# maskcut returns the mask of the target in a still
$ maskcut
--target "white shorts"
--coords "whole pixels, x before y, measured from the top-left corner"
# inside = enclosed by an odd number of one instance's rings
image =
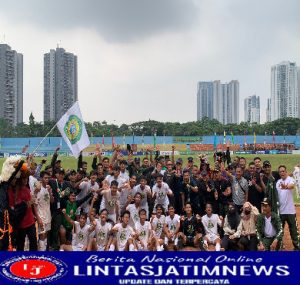
[[[38,234],[46,233],[47,232],[51,230],[51,222],[49,223],[43,224],[43,230],[39,225],[38,228]]]
[[[117,250],[120,251],[125,251],[125,247],[126,246],[122,247],[117,246]]]
[[[108,219],[112,220],[115,224],[116,222],[116,214],[108,214]]]
[[[97,245],[97,251],[105,251],[105,246],[103,245]]]
[[[75,251],[83,251],[83,246],[81,245],[72,245],[72,250]]]
[[[146,251],[150,250],[148,248],[148,243],[147,241],[143,241],[143,243],[145,247],[142,247],[141,241],[136,241],[137,250],[140,251]]]
[[[210,234],[205,235],[205,238],[211,243],[215,243],[216,240],[220,238],[220,236],[215,234],[210,233]]]

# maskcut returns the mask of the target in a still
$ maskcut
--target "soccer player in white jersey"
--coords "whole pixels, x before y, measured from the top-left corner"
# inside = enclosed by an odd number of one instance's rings
[[[173,196],[173,192],[172,191],[169,187],[167,183],[163,182],[163,175],[161,174],[157,174],[156,179],[156,184],[153,186],[152,191],[152,196],[155,201],[154,202],[154,210],[156,207],[156,205],[161,204],[163,207],[165,212],[167,212],[169,201],[168,196]]]
[[[175,214],[175,209],[173,205],[169,205],[168,208],[168,214],[170,214],[166,217],[164,227],[164,232],[165,234],[164,243],[167,247],[169,243],[171,240],[174,244],[174,249],[177,249],[178,243],[178,235],[180,228],[180,216],[177,214]]]
[[[95,195],[97,195],[96,192],[100,192],[99,185],[96,181],[97,179],[97,173],[96,171],[92,171],[90,174],[90,179],[86,178],[79,184],[79,187],[80,191],[76,197],[77,202],[79,200],[80,200],[90,193],[91,191],[95,192]],[[80,205],[81,206],[77,208],[76,214],[78,217],[82,209],[84,213],[88,213],[89,211],[90,206],[89,204],[89,200],[87,200],[87,201]]]
[[[118,219],[119,215],[119,199],[120,195],[118,191],[118,182],[114,180],[114,181],[111,182],[110,189],[101,191],[100,195],[104,195],[103,196],[101,203],[100,210],[105,209],[107,209],[108,213],[108,219],[116,223]]]
[[[203,245],[204,249],[208,249],[208,243],[214,244],[216,245],[215,249],[217,250],[215,251],[220,251],[221,245],[220,247],[221,242],[220,235],[219,237],[218,230],[218,226],[222,227],[222,218],[220,218],[217,214],[213,214],[212,209],[212,205],[208,203],[206,205],[206,215],[204,215],[201,219],[205,231],[205,235],[203,239],[204,241]]]
[[[163,206],[159,204],[157,205],[156,206],[156,214],[153,215],[150,221],[152,226],[153,232],[154,230],[154,235],[156,239],[156,247],[157,251],[161,251],[164,249],[163,246],[163,238],[162,233],[163,235],[163,230],[165,222],[165,215],[163,215]]]
[[[126,208],[130,213],[130,220],[129,225],[133,228],[135,228],[135,224],[140,221],[139,212],[141,208],[141,195],[140,193],[136,193],[134,196],[134,202],[133,204],[129,204]],[[129,203],[131,199],[131,198],[129,196],[128,201]]]
[[[106,209],[104,209],[100,211],[100,215],[99,219],[96,219],[96,224],[95,229],[91,234],[92,238],[89,243],[88,250],[105,251],[107,251],[109,247],[112,240],[111,233],[112,226],[111,223],[108,223],[107,220],[108,213]],[[90,220],[93,220],[92,216]]]
[[[87,220],[87,216],[84,212],[80,215],[79,222],[75,221],[72,220],[66,213],[66,209],[63,209],[62,212],[65,217],[67,221],[73,225],[72,244],[73,245],[68,245],[64,244],[60,246],[60,250],[65,251],[86,251],[88,246],[89,238],[90,234],[95,230],[96,223],[94,220],[91,225],[87,225],[86,220]]]
[[[150,186],[147,185],[147,181],[146,177],[142,176],[140,178],[140,184],[136,186],[133,189],[133,193],[132,193],[134,196],[136,192],[141,193],[142,197],[141,202],[141,207],[146,210],[147,214],[147,218],[149,218],[149,210],[148,199],[149,201],[152,197],[151,189]]]
[[[37,216],[38,229],[39,241],[38,240],[39,246],[39,251],[46,251],[47,245],[47,235],[51,228],[51,218],[50,203],[54,203],[54,199],[51,187],[48,185],[50,176],[47,172],[43,171],[40,174],[41,179],[41,183],[36,181],[35,186],[34,194],[33,194],[36,206]]]
[[[133,229],[129,224],[130,216],[130,212],[126,210],[121,214],[121,218],[122,222],[117,224],[112,228],[111,232],[115,235],[112,243],[109,248],[109,251],[134,251],[135,249],[134,243],[135,233]]]
[[[143,251],[152,250],[154,249],[156,245],[156,241],[154,236],[153,233],[151,225],[149,221],[146,221],[147,216],[146,211],[145,209],[141,209],[139,212],[139,221],[135,224],[136,236],[136,246],[139,251]]]

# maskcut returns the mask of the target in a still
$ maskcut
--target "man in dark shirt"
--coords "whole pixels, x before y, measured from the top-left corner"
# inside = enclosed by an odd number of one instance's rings
[[[184,206],[187,202],[190,202],[192,206],[193,212],[196,214],[200,214],[200,208],[199,201],[198,188],[197,184],[190,176],[189,170],[184,170],[183,175],[183,179],[180,192],[181,194],[182,205]],[[184,211],[184,208],[181,210]]]
[[[188,201],[185,205],[185,211],[186,215],[181,217],[181,222],[180,231],[178,235],[179,240],[179,244],[198,247],[198,246],[202,247],[202,239],[204,231],[203,225],[201,221],[201,217],[198,215],[193,215],[191,202],[190,204]]]
[[[271,204],[271,208],[272,212],[277,213],[278,213],[278,206],[279,206],[277,189],[276,188],[276,184],[277,182],[280,178],[279,173],[276,171],[272,171],[271,163],[267,160],[263,162],[263,173],[260,174],[262,178],[262,187],[265,194],[265,197],[269,200]]]
[[[221,171],[217,169],[215,169],[213,173],[213,179],[214,187],[218,194],[218,200],[217,198],[218,206],[218,210],[216,213],[220,216],[225,217],[228,212],[228,206],[230,202],[232,202],[231,188],[231,184],[229,180],[225,179],[222,175]]]
[[[256,171],[256,167],[254,162],[250,162],[248,167],[249,175],[246,179],[248,180],[248,201],[254,206],[261,212],[261,203],[264,198],[264,193],[261,182],[261,178],[259,174]]]
[[[59,250],[59,230],[62,222],[61,203],[66,203],[67,200],[70,193],[70,183],[64,180],[65,174],[65,170],[61,168],[56,170],[56,179],[49,180],[49,184],[52,189],[54,200],[53,204],[52,202],[50,207],[52,218],[51,229],[49,237],[49,246],[55,250]]]
[[[210,203],[212,205],[214,213],[215,212],[217,212],[217,207],[218,209],[217,202],[217,193],[215,190],[213,182],[209,177],[207,172],[208,171],[204,170],[201,172],[201,176],[198,184],[199,192],[198,197],[199,195],[200,207],[200,214],[203,215],[205,214],[205,207],[206,203]]]

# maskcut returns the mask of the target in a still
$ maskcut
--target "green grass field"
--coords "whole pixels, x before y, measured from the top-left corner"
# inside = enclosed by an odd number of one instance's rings
[[[300,164],[300,155],[293,155],[289,154],[291,155],[259,155],[262,161],[267,160],[269,160],[272,165],[272,170],[277,170],[278,166],[281,165],[286,165],[288,172],[292,173],[294,169],[294,166]],[[62,164],[65,169],[76,169],[77,167],[77,161],[75,158],[71,157],[62,157],[62,156],[58,158],[62,160]],[[259,156],[257,155],[244,155],[248,163],[253,160],[254,157]],[[92,157],[84,157],[84,160],[88,162],[89,170],[91,170]],[[199,164],[199,160],[197,155],[194,155],[194,160],[196,164]],[[187,156],[181,156],[184,162],[185,165],[189,156],[185,155]],[[209,155],[209,161],[213,166],[213,159],[212,155]],[[0,158],[0,165],[1,169],[3,164],[4,158]],[[51,157],[48,157],[48,159],[46,165],[50,163],[51,161]],[[42,158],[36,158],[36,162],[38,162],[42,160]],[[298,204],[300,203],[300,199],[295,199],[296,203]]]

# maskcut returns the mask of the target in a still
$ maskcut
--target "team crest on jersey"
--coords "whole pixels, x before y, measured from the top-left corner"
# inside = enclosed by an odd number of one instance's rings
[[[207,226],[210,230],[210,228],[214,228],[214,225],[211,221],[210,219],[208,222],[208,226]]]
[[[99,231],[98,236],[99,239],[101,240],[105,239],[105,232],[101,231]]]
[[[84,236],[82,232],[79,232],[78,234],[78,238],[81,242],[84,238]]]
[[[77,143],[81,138],[82,134],[82,121],[75,115],[71,115],[66,123],[64,127],[64,131],[67,137],[71,143],[72,145]]]
[[[67,265],[60,260],[52,257],[31,255],[33,256],[22,256],[14,257],[4,261],[0,265],[0,274],[4,277],[14,282],[27,283],[37,283],[52,282],[63,277],[67,274]]]
[[[120,236],[120,240],[123,241],[127,240],[126,239],[126,232],[124,231],[122,231]]]
[[[117,201],[111,200],[109,201],[108,202],[109,207],[114,207],[116,203],[115,202]]]
[[[194,232],[194,228],[193,225],[188,225],[187,230],[188,233],[191,234]]]

